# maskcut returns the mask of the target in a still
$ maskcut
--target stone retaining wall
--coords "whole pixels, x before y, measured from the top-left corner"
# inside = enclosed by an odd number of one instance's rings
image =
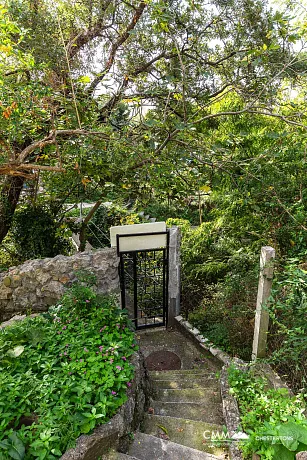
[[[79,270],[88,270],[97,276],[97,292],[104,293],[116,292],[119,288],[118,265],[119,261],[115,249],[111,248],[88,252],[78,253],[72,256],[67,256],[59,255],[54,258],[31,260],[27,261],[22,265],[10,268],[9,271],[0,274],[0,322],[10,319],[12,316],[30,311],[35,313],[47,310],[49,306],[55,303],[62,295],[67,287],[70,287],[72,283],[76,278],[75,272]]]

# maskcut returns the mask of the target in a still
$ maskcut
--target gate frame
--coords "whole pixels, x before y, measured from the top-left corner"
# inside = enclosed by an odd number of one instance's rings
[[[124,254],[133,254],[133,263],[134,303],[134,314],[135,318],[131,321],[135,324],[136,330],[159,327],[168,327],[169,305],[169,254],[170,232],[168,228],[166,231],[119,234],[116,235],[116,240],[117,254],[120,259],[119,269],[119,273],[121,292],[121,301],[122,309],[126,308],[124,268],[124,260],[122,256]],[[136,257],[137,253],[144,253],[152,251],[163,251],[163,303],[162,307],[163,313],[163,321],[160,323],[152,324],[138,325],[138,316],[137,293],[137,272]],[[120,251],[120,238],[125,238],[145,236],[149,236],[151,235],[166,235],[166,246],[164,247],[126,251]]]

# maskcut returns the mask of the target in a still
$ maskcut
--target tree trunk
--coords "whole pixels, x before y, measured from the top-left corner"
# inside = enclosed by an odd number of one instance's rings
[[[20,195],[25,179],[19,176],[7,176],[4,181],[0,195],[0,244],[7,234],[11,226],[12,219],[14,215],[15,210],[19,200]]]

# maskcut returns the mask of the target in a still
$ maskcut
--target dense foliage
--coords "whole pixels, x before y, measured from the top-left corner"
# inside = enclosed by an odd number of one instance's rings
[[[60,304],[55,307],[51,307],[48,313],[26,319],[2,330],[0,334],[0,387],[0,457],[4,459],[55,459],[62,455],[68,447],[72,447],[80,434],[89,432],[98,424],[106,422],[126,400],[126,392],[131,383],[134,373],[129,360],[137,347],[125,315],[118,307],[113,298],[100,298],[92,290],[81,283],[76,283],[63,297]]]
[[[307,383],[307,371],[306,360],[307,345],[306,341],[307,335],[307,325],[306,321],[307,303],[307,281],[306,262],[302,263],[305,257],[301,258],[293,258],[284,262],[276,276],[273,288],[270,309],[269,307],[271,321],[268,346],[269,346],[269,359],[274,365],[281,375],[285,376],[293,389],[299,390],[306,387]]]
[[[59,254],[69,254],[70,246],[68,239],[65,239],[65,234],[56,221],[51,209],[45,206],[39,205],[33,206],[31,203],[30,206],[20,207],[14,216],[14,221],[11,233],[11,241],[21,261],[31,259],[46,257],[54,257]]]
[[[162,200],[177,199],[182,203],[182,195],[198,194],[211,178],[209,174],[203,174],[204,165],[215,167],[224,160],[218,155],[212,162],[207,130],[225,119],[246,114],[261,114],[304,127],[302,116],[304,104],[290,105],[288,85],[302,86],[305,76],[304,52],[297,52],[294,43],[304,39],[305,27],[296,28],[288,15],[269,9],[265,1],[235,0],[203,2],[174,0],[167,2],[155,0],[125,2],[85,0],[76,3],[69,0],[32,2],[27,0],[4,0],[1,9],[1,47],[0,68],[1,72],[0,161],[1,188],[0,197],[0,242],[9,231],[24,183],[33,181],[59,196],[75,196],[78,188],[83,192],[88,187],[100,197],[113,199],[119,196],[149,204],[147,198]],[[228,102],[228,108],[218,104]]]
[[[307,420],[303,414],[305,407],[301,396],[290,397],[286,388],[276,390],[267,388],[267,382],[264,378],[255,376],[251,371],[243,371],[234,367],[229,367],[229,376],[230,392],[236,396],[240,406],[242,428],[250,437],[241,444],[245,459],[250,459],[253,453],[257,453],[265,460],[277,460],[281,459],[290,460],[295,460],[295,453],[307,450]]]
[[[212,0],[208,2],[172,0],[154,0],[122,2],[110,0],[55,1],[3,0],[0,12],[0,269],[29,257],[41,257],[67,251],[61,238],[72,230],[82,234],[80,250],[84,248],[86,236],[95,247],[108,245],[108,226],[116,224],[141,222],[140,210],[159,220],[174,219],[182,226],[183,312],[204,334],[231,353],[249,359],[250,355],[257,284],[258,261],[261,245],[272,245],[277,252],[276,281],[271,305],[272,325],[269,337],[269,349],[276,366],[298,387],[305,385],[304,344],[306,303],[305,272],[307,244],[306,207],[307,174],[306,149],[306,12],[296,3],[269,7],[265,0]],[[76,223],[65,218],[65,204],[86,200],[115,203],[107,208],[102,206]],[[41,218],[30,226],[31,212],[22,210],[29,202],[37,204]],[[22,193],[25,183],[29,192],[26,196]],[[53,212],[52,203],[57,203],[57,211]]]

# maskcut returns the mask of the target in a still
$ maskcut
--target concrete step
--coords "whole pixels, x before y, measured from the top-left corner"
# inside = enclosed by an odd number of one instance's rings
[[[215,403],[210,403],[209,401],[205,404],[193,403],[187,402],[178,404],[178,402],[165,402],[152,400],[151,404],[153,411],[153,415],[172,416],[170,417],[182,418],[216,424],[222,425],[223,421],[222,404],[214,402]]]
[[[218,387],[218,381],[215,377],[199,376],[198,375],[194,378],[190,377],[187,378],[185,377],[173,379],[174,378],[165,379],[161,379],[151,380],[154,388],[175,389],[197,388],[210,387]]]
[[[214,460],[218,460],[224,457],[217,457],[205,452],[201,452],[192,448],[186,447],[164,439],[142,433],[136,433],[134,441],[130,448],[130,454],[141,460]]]
[[[146,415],[145,417],[142,431],[148,434],[152,435],[169,440],[178,444],[215,455],[221,458],[225,458],[225,450],[218,446],[221,442],[211,442],[211,433],[223,433],[222,425],[209,424],[204,422],[166,416],[152,415]]]
[[[205,404],[219,404],[221,401],[221,397],[220,393],[217,389],[209,388],[194,388],[192,389],[154,389],[153,394],[153,398],[158,401],[173,402],[177,402],[181,403],[188,402],[193,402]]]
[[[111,451],[107,454],[104,454],[101,458],[101,460],[139,460],[135,457],[131,456],[127,454],[122,453],[115,451]]]
[[[182,370],[160,371],[149,371],[149,374],[152,380],[169,380],[171,379],[174,380],[186,379],[209,378],[214,378],[218,379],[218,373],[213,371],[212,369],[180,369]]]

